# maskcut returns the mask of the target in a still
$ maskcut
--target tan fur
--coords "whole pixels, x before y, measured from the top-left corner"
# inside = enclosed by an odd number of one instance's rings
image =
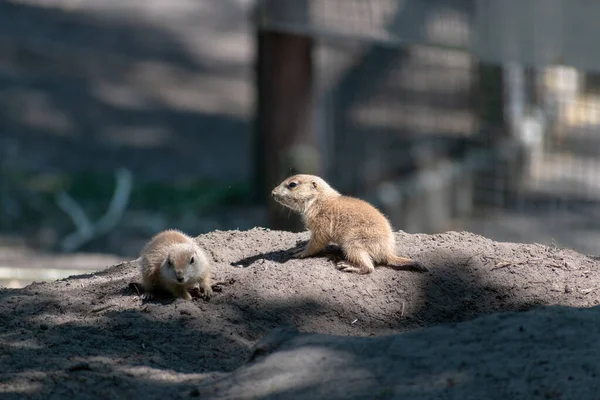
[[[427,270],[420,262],[395,255],[395,242],[391,226],[387,218],[372,205],[362,200],[342,195],[317,176],[300,174],[287,178],[272,191],[273,198],[281,204],[302,215],[306,227],[312,234],[306,247],[294,255],[299,258],[310,257],[321,251],[331,242],[340,246],[348,261],[338,262],[338,270],[367,274],[373,272],[374,265],[409,266],[423,272]]]
[[[211,282],[211,265],[205,253],[192,238],[177,230],[166,230],[156,235],[149,241],[141,252],[140,261],[140,268],[146,297],[150,298],[159,293],[167,293],[175,297],[191,300],[192,298],[188,290],[199,287],[203,292],[204,298],[208,299],[212,295]],[[193,256],[193,263],[190,262]]]

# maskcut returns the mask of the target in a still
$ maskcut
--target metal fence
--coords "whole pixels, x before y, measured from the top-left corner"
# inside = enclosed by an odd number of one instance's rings
[[[593,1],[393,0],[281,0],[260,2],[256,15],[260,28],[311,37],[314,44],[314,125],[325,153],[325,175],[338,189],[373,201],[389,215],[396,228],[416,232],[436,232],[452,229],[472,230],[499,240],[538,242],[573,248],[589,253],[600,253],[600,97],[596,72],[600,67],[600,59],[593,45],[600,30],[593,18],[600,10]]]

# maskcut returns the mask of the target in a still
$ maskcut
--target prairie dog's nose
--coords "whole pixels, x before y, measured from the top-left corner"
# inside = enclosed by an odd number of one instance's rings
[[[271,193],[271,196],[275,197],[276,195],[276,189],[273,189]]]

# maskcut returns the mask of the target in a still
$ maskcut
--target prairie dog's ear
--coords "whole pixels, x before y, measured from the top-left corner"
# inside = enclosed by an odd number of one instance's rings
[[[317,182],[316,181],[312,181],[312,185],[314,189],[315,188],[316,190],[317,186]]]

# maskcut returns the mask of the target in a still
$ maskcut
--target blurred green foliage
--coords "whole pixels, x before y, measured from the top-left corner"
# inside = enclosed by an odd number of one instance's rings
[[[67,174],[47,173],[37,174],[20,171],[8,171],[4,170],[0,176],[0,227],[15,227],[22,224],[39,223],[43,220],[59,214],[65,215],[56,204],[55,197],[63,190],[79,203],[81,207],[93,217],[98,217],[105,212],[112,197],[116,186],[115,175],[111,173],[98,173],[88,172]],[[210,213],[219,208],[246,203],[250,195],[250,184],[243,182],[234,182],[226,183],[203,179],[175,180],[171,182],[146,182],[138,181],[134,178],[132,191],[129,200],[127,211],[146,211],[175,218],[186,212],[191,211],[198,215]]]
[[[196,180],[182,180],[170,182],[134,182],[128,209],[161,211],[170,214],[177,214],[183,209],[193,209],[198,212],[209,211],[217,207],[244,203],[248,197],[250,188],[248,184],[240,183],[228,183],[224,184],[216,181],[200,179]],[[113,174],[80,173],[69,176],[65,189],[71,197],[83,202],[110,199],[115,189],[115,179]]]

